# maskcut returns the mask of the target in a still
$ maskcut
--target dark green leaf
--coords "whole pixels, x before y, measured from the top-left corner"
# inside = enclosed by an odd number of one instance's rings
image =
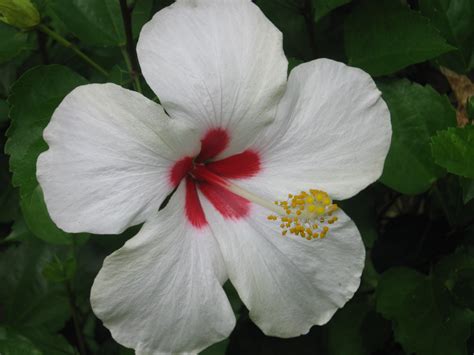
[[[42,275],[43,268],[53,257],[55,252],[52,248],[34,238],[30,239],[17,246],[13,246],[2,253],[0,260],[0,268],[2,284],[0,291],[0,301],[3,312],[2,321],[12,326],[33,327],[46,326],[50,331],[55,331],[61,328],[69,317],[69,305],[63,285],[49,283]]]
[[[132,23],[132,30],[134,38],[138,38],[140,31],[144,24],[150,20],[152,16],[153,0],[139,0],[135,1],[135,5],[133,9],[131,21]]]
[[[7,327],[0,329],[0,353],[3,355],[33,355],[37,354],[46,355],[60,355],[75,354],[74,350],[62,336],[55,334],[50,334],[47,330],[40,328],[21,328],[19,329]]]
[[[444,170],[435,164],[432,157],[430,147],[430,139],[437,131],[456,124],[456,116],[453,108],[446,97],[440,95],[428,85],[424,87],[406,80],[379,83],[379,87],[390,110],[393,131],[391,147],[385,163],[384,170],[381,181],[388,186],[404,194],[416,194],[426,191],[435,180],[444,174]]]
[[[67,281],[71,280],[74,276],[76,269],[76,261],[74,257],[70,256],[63,260],[56,256],[55,255],[50,262],[46,264],[43,270],[43,275],[48,281],[61,283]]]
[[[471,0],[419,0],[420,11],[426,16],[430,18],[432,22],[436,27],[448,41],[450,43],[459,49],[448,54],[443,55],[438,61],[443,65],[449,67],[458,72],[466,72],[474,68],[474,2]]]
[[[474,198],[474,179],[461,178],[460,183],[462,188],[463,194],[463,200],[464,204],[466,204]]]
[[[11,124],[8,133],[9,138],[5,150],[10,156],[10,168],[13,173],[13,185],[20,188],[21,206],[27,225],[35,235],[50,242],[61,243],[71,243],[71,237],[57,228],[51,220],[48,215],[36,177],[36,161],[40,153],[48,148],[42,137],[42,133],[49,121],[53,112],[64,97],[75,87],[87,83],[84,79],[77,74],[62,66],[53,65],[34,68],[21,77],[15,84],[11,91],[11,95],[9,99],[10,107]]]
[[[338,201],[338,205],[354,220],[360,232],[365,245],[368,249],[372,247],[377,237],[376,221],[375,204],[375,200],[371,190],[366,189],[350,199],[342,201]]]
[[[125,33],[120,8],[119,0],[72,0],[68,1],[60,0],[47,0],[52,10],[68,29],[84,43],[89,45],[100,46],[119,46],[125,44]]]
[[[29,33],[20,31],[0,21],[0,64],[10,60],[18,55],[24,51],[28,51],[34,49],[29,38]]]
[[[0,327],[0,353],[3,355],[43,355],[42,351],[30,340],[18,332],[13,329],[8,328]]]
[[[435,162],[449,171],[454,174],[470,178],[474,178],[474,126],[468,125],[463,128],[457,128],[451,127],[446,130],[438,132],[437,135],[432,138],[432,151]]]
[[[314,17],[315,21],[317,21],[323,17],[336,8],[352,1],[353,0],[312,0],[314,13]]]
[[[8,121],[8,103],[4,100],[0,99],[0,123],[3,123]]]
[[[390,74],[410,65],[428,60],[454,49],[440,36],[438,31],[432,26],[429,20],[396,1],[383,0],[379,1],[364,2],[357,7],[351,15],[345,25],[345,46],[350,65],[359,67],[375,76]]]
[[[436,265],[435,272],[436,277],[440,280],[451,293],[459,305],[469,308],[474,311],[474,249],[460,248],[454,253],[444,258]]]
[[[406,353],[415,353],[419,355],[466,355],[466,342],[470,334],[471,319],[472,315],[469,311],[462,310],[452,303],[447,290],[438,283],[411,269],[403,268],[397,268],[384,273],[381,278],[376,292],[377,300],[377,310],[386,318],[392,320],[396,340],[402,345]]]
[[[284,0],[280,1],[268,0],[257,0],[256,3],[264,13],[271,21],[283,34],[283,42],[285,53],[288,57],[292,57],[305,60],[313,59],[314,55],[311,43],[312,40],[309,31],[308,26],[313,24],[313,19],[310,13],[305,12],[303,1],[295,0]],[[311,17],[309,20],[304,15]]]
[[[328,324],[328,349],[330,355],[344,355],[348,354],[355,355],[364,355],[368,353],[367,349],[363,343],[361,328],[363,321],[369,310],[368,304],[366,302],[359,300],[355,300],[349,302],[344,308],[338,311]],[[344,338],[344,342],[340,340]]]

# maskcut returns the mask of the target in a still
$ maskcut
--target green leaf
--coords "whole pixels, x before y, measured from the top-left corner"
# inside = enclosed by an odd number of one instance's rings
[[[22,328],[0,327],[0,353],[3,355],[33,355],[37,354],[42,355],[60,355],[75,354],[74,350],[68,342],[62,336],[55,334],[50,334],[47,330],[40,328]]]
[[[8,103],[4,100],[0,99],[0,123],[8,122]]]
[[[345,46],[350,65],[360,67],[374,76],[390,74],[410,65],[431,59],[454,49],[445,40],[431,24],[429,20],[396,1],[381,0],[381,1],[364,2],[355,8],[354,12],[350,16],[345,25]]]
[[[359,300],[352,300],[342,309],[338,311],[328,324],[328,353],[331,355],[343,355],[347,354],[356,355],[364,355],[369,353],[364,344],[361,329],[363,321],[369,310],[369,308],[366,302]],[[340,340],[344,338],[344,342]]]
[[[347,213],[356,224],[359,231],[360,231],[364,244],[367,248],[371,248],[377,238],[377,236],[375,202],[375,198],[370,189],[366,189],[359,193],[355,196],[347,200],[342,201],[338,201],[338,206],[339,204],[346,214]]]
[[[43,326],[52,331],[60,330],[69,316],[69,305],[64,286],[59,284],[53,284],[47,281],[42,274],[44,268],[57,252],[49,246],[31,237],[28,241],[23,242],[18,246],[13,246],[2,253],[0,260],[0,277],[2,284],[0,291],[0,299],[2,311],[2,322],[12,326],[20,327],[38,327]]]
[[[34,48],[31,43],[30,39],[30,35],[26,32],[19,31],[16,29],[4,23],[0,22],[0,64],[1,64],[10,60],[18,55],[22,52],[31,50]]]
[[[438,94],[435,90],[428,86],[423,86],[404,80],[380,82],[379,87],[390,110],[393,133],[391,146],[385,164],[381,181],[391,188],[405,194],[417,194],[426,191],[435,180],[445,174],[444,170],[434,163],[430,148],[430,138],[438,131],[456,124],[456,116],[453,108],[446,97]]]
[[[375,308],[386,318],[392,320],[395,338],[403,347],[407,354],[415,353],[419,355],[466,355],[466,342],[470,335],[471,320],[472,314],[468,311],[462,310],[452,303],[447,290],[438,283],[414,270],[406,268],[397,268],[384,273],[381,278],[376,293],[377,303]]]
[[[61,259],[55,255],[51,261],[44,266],[43,272],[43,276],[49,281],[60,283],[73,279],[76,269],[76,261],[74,257],[70,256],[64,260]]]
[[[458,72],[464,73],[474,68],[474,2],[471,0],[420,0],[419,4],[422,14],[428,17],[449,43],[458,48],[457,50],[451,53],[443,55],[439,60],[440,64],[449,67]]]
[[[352,1],[353,0],[312,0],[314,13],[314,21],[318,21],[323,17],[338,7],[339,7]]]
[[[27,225],[35,235],[47,241],[62,244],[72,242],[72,237],[57,228],[48,215],[36,177],[36,161],[40,153],[48,148],[41,134],[49,121],[53,112],[62,100],[73,88],[86,83],[85,79],[65,67],[54,65],[34,68],[23,75],[13,86],[9,100],[10,106],[11,125],[7,133],[8,139],[5,149],[10,156],[10,168],[13,173],[13,185],[20,188],[21,206]]]
[[[460,178],[460,184],[462,188],[463,194],[463,200],[464,204],[466,204],[474,198],[474,179],[472,179]]]
[[[280,1],[270,0],[255,0],[258,6],[270,20],[283,34],[283,45],[286,56],[301,59],[305,61],[312,59],[314,55],[311,44],[311,38],[307,26],[307,19],[303,16],[305,13],[303,3],[297,0],[284,0]],[[313,24],[313,18],[309,19]]]
[[[459,305],[469,308],[474,311],[474,250],[471,248],[459,248],[456,252],[443,258],[436,266],[434,272],[436,276],[445,286],[451,293]]]
[[[51,9],[70,31],[84,43],[89,45],[98,46],[119,46],[124,45],[126,41],[119,1],[115,0],[72,0],[68,1],[60,0],[47,0]]]
[[[459,128],[451,127],[446,130],[438,132],[437,135],[432,138],[432,151],[435,162],[449,171],[454,174],[469,178],[474,178],[474,126],[468,125],[463,128]]]
[[[3,355],[43,355],[42,351],[30,340],[24,336],[13,329],[8,328],[0,327],[0,353]]]
[[[133,9],[131,21],[132,23],[132,32],[134,38],[138,38],[140,32],[143,25],[151,19],[153,12],[152,13],[153,7],[153,0],[138,0],[140,1],[135,1],[135,5]]]

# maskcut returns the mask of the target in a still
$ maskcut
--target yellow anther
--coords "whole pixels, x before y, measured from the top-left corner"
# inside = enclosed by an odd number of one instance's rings
[[[328,194],[323,191],[315,189],[311,189],[308,191],[302,191],[297,194],[288,194],[288,199],[285,201],[275,201],[275,204],[281,208],[280,216],[271,215],[267,218],[272,221],[276,220],[279,221],[282,236],[289,235],[298,236],[309,240],[325,238],[329,231],[329,226],[334,224],[339,219],[334,215],[338,209],[338,205],[334,204]]]

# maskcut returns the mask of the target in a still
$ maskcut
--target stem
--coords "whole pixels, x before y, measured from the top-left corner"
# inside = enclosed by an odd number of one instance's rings
[[[142,91],[141,85],[139,79],[138,60],[134,46],[133,36],[132,31],[132,27],[131,10],[128,8],[126,0],[119,0],[124,27],[126,39],[125,49],[122,45],[121,50],[124,57],[127,68],[134,83],[134,86],[137,91],[141,93]]]
[[[44,33],[40,31],[37,31],[37,37],[38,47],[41,57],[42,63],[45,64],[49,64],[49,58],[46,47],[46,38]]]
[[[72,43],[53,30],[42,24],[40,24],[37,28],[62,45],[67,48],[69,48],[73,51],[82,59],[92,67],[102,74],[107,77],[108,76],[108,72],[83,52],[76,46]]]
[[[84,340],[84,336],[83,335],[79,324],[79,320],[76,306],[75,297],[71,287],[70,281],[66,281],[66,288],[68,296],[69,304],[72,316],[74,327],[79,348],[79,353],[82,355],[86,355],[87,353]]]

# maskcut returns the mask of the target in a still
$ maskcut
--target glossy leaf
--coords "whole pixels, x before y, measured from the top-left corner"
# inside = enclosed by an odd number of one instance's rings
[[[372,75],[377,76],[391,74],[409,65],[425,61],[436,57],[453,49],[432,25],[429,20],[396,1],[382,0],[361,3],[353,12],[346,23],[345,30],[345,46],[350,65],[362,68]]]
[[[353,0],[312,0],[313,6],[314,17],[315,21],[317,21],[338,7],[339,7],[352,1]]]
[[[115,0],[72,0],[68,1],[58,0],[47,0],[52,10],[68,29],[85,44],[97,46],[117,46],[124,45],[126,41],[119,1]]]
[[[47,281],[42,274],[43,268],[52,258],[55,251],[45,244],[35,239],[31,239],[17,246],[13,246],[1,254],[0,263],[0,269],[2,284],[0,291],[0,298],[3,310],[2,321],[9,325],[19,327],[37,327],[44,326],[53,331],[61,329],[69,315],[69,305],[63,285],[53,284]]]
[[[393,133],[391,146],[385,164],[381,181],[388,186],[402,193],[409,194],[416,194],[426,191],[435,180],[446,173],[433,161],[430,148],[430,139],[437,131],[456,124],[455,112],[447,98],[439,94],[429,86],[424,87],[406,80],[382,82],[378,85],[389,108],[391,115]]]
[[[447,66],[459,72],[466,72],[474,68],[474,2],[471,0],[420,0],[419,4],[422,14],[431,19],[432,22],[447,40],[451,44],[458,48],[454,52],[444,55],[439,60],[442,65]]]
[[[468,125],[463,128],[454,128],[454,127],[438,132],[437,135],[432,138],[432,151],[435,162],[445,168],[450,172],[454,174],[469,178],[474,178],[474,126]]]
[[[0,22],[0,64],[1,64],[10,60],[24,51],[28,51],[34,48],[33,47],[30,41],[28,33],[20,31],[9,25]]]
[[[439,284],[414,270],[406,268],[397,268],[384,273],[380,280],[376,295],[377,299],[377,310],[386,318],[392,320],[396,340],[402,345],[406,353],[415,353],[419,355],[466,355],[466,342],[470,334],[471,319],[470,314],[466,313],[460,308],[453,304],[447,290]]]

